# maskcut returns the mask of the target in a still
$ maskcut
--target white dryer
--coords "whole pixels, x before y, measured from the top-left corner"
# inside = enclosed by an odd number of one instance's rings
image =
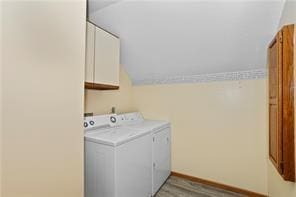
[[[152,172],[152,156],[151,158],[153,137],[151,132],[144,130],[128,127],[117,126],[117,116],[113,114],[113,115],[96,116],[85,118],[84,124],[85,128],[85,197],[151,197],[152,193],[151,189],[152,185],[151,181],[152,177],[151,170]]]
[[[144,132],[150,132],[152,135],[152,191],[152,195],[155,195],[156,193],[165,182],[170,175],[171,171],[171,129],[169,121],[150,120],[144,119],[140,112],[135,112],[131,113],[122,114],[119,119],[119,124],[126,128],[140,130]]]

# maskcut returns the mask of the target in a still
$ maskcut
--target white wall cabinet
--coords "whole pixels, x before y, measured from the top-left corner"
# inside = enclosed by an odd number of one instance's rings
[[[119,38],[100,28],[89,22],[87,22],[86,50],[85,78],[85,87],[88,89],[97,89],[101,90],[114,89],[119,89],[119,83],[120,61],[119,63],[120,55],[120,42]]]
[[[85,82],[90,83],[94,83],[94,60],[95,44],[94,39],[95,41],[95,26],[91,23],[87,22],[86,37],[86,52],[85,73]]]

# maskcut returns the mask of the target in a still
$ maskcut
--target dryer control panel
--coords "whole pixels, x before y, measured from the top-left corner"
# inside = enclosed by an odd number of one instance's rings
[[[140,112],[131,112],[133,113],[128,113],[117,115],[118,123],[118,125],[121,125],[130,123],[139,121],[143,121],[144,119],[144,118]]]

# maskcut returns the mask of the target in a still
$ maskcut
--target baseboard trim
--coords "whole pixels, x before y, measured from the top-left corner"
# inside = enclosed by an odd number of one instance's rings
[[[250,197],[267,197],[267,195],[260,194],[258,193],[243,189],[227,185],[220,183],[215,182],[213,181],[207,180],[192,176],[172,171],[171,174],[173,176],[174,176],[182,178],[195,182],[207,185],[234,192],[241,194],[246,195]]]

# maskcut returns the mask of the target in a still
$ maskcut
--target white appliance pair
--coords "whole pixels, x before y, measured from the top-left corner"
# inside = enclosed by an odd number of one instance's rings
[[[145,120],[139,112],[118,115],[114,114],[86,117],[84,122],[85,132],[85,197],[149,197],[154,196],[169,176],[171,171],[171,131],[169,122],[165,121]]]

